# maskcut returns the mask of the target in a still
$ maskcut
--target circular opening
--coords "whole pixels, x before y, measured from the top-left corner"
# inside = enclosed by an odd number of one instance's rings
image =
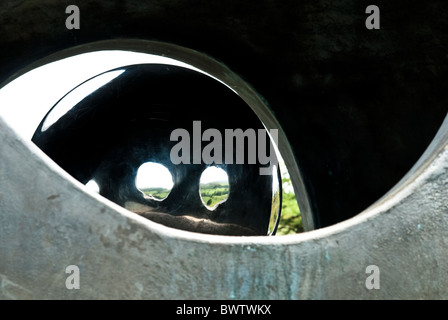
[[[159,200],[163,200],[167,198],[172,189],[174,184],[172,176],[169,170],[164,166],[158,163],[148,162],[141,165],[138,170],[136,177],[136,187],[143,193],[145,197],[152,199]]]
[[[260,98],[244,81],[221,65],[194,52],[166,44],[154,42],[126,40],[122,42],[104,42],[89,44],[88,48],[81,46],[63,51],[39,61],[15,75],[20,77],[9,83],[0,91],[0,116],[24,138],[29,138],[42,118],[48,110],[48,106],[54,105],[63,95],[80,83],[103,72],[129,64],[148,62],[156,57],[159,64],[162,56],[169,55],[182,61],[192,61],[196,67],[200,67],[211,76],[215,75],[222,82],[243,98],[268,128],[279,128],[278,123]],[[310,230],[314,228],[314,223],[310,207],[299,171],[291,149],[282,131],[280,129],[278,146],[290,170],[291,178],[289,186],[294,185],[297,195],[300,204],[301,216],[305,230]],[[49,126],[67,110],[61,107],[54,115],[55,119],[49,119],[43,129]],[[150,55],[140,52],[146,52],[150,46],[155,55]],[[283,208],[282,221],[287,217],[286,212]],[[328,175],[333,176],[335,171],[328,169]],[[274,207],[276,202],[274,191],[272,203]],[[122,60],[116,58],[123,55],[127,57]],[[104,54],[111,59],[105,59]],[[27,94],[23,96],[24,88]],[[293,205],[297,206],[295,199]],[[293,192],[288,192],[293,196]]]
[[[201,176],[200,181],[200,190],[199,190],[202,202],[209,210],[213,210],[222,203],[228,199],[229,193],[229,183],[228,176],[225,170],[214,166],[206,168]]]
[[[252,109],[262,122],[266,129],[279,130],[278,145],[275,150],[281,153],[291,173],[291,180],[295,186],[302,211],[297,214],[304,216],[304,222],[308,221],[308,229],[312,229],[312,221],[305,190],[302,185],[299,172],[285,135],[261,98],[241,79],[224,66],[196,52],[183,48],[161,43],[153,43],[152,52],[147,54],[147,42],[122,41],[124,42],[110,44],[106,42],[91,44],[88,49],[81,47],[77,47],[60,52],[39,61],[27,68],[28,72],[11,82],[0,90],[0,101],[5,101],[4,106],[0,111],[7,122],[24,138],[28,140],[32,136],[34,131],[48,111],[49,106],[53,106],[64,96],[75,101],[84,97],[111,80],[106,76],[119,77],[123,70],[109,71],[115,68],[144,63],[162,64],[179,66],[203,73],[224,84],[242,98]],[[141,173],[143,166],[139,169],[135,179],[135,185],[146,197],[162,200],[167,197],[173,186],[173,180],[167,168],[158,163],[160,168],[144,175],[149,176],[159,175],[164,171],[169,174],[169,185],[164,185],[164,179],[151,179],[160,185],[148,185],[149,179],[143,179]],[[229,179],[224,170],[220,169],[224,174],[227,185],[227,193],[216,200],[219,192],[215,193],[212,200],[206,198],[206,189],[202,184],[198,190],[206,208],[212,210],[229,197]],[[67,109],[62,103],[54,112],[54,118],[49,117],[41,130],[46,129],[66,113]],[[99,189],[98,185],[90,180],[87,187],[95,192]],[[86,81],[95,77],[97,86],[90,87]],[[216,167],[211,167],[204,171],[204,180],[207,176],[206,171],[220,170]],[[18,94],[25,87],[29,89],[27,95]],[[155,192],[154,188],[160,188],[165,189],[165,195],[161,192]],[[109,72],[100,77],[96,76],[104,72]],[[272,203],[275,207],[275,195]],[[191,60],[194,66],[188,64]],[[21,115],[27,114],[26,119]],[[31,103],[33,108],[28,107]],[[167,57],[169,51],[170,58]],[[100,190],[106,192],[110,190]]]

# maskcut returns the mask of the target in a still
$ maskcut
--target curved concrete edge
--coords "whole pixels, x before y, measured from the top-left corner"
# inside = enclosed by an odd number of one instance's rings
[[[96,195],[87,193],[79,183],[58,167],[35,146],[20,139],[0,118],[0,236],[0,298],[5,299],[389,299],[448,298],[448,255],[446,255],[448,218],[448,120],[444,124],[432,145],[433,151],[425,155],[406,182],[400,184],[391,197],[386,197],[358,216],[333,226],[292,236],[266,237],[228,237],[204,235],[167,228],[140,217]],[[377,265],[380,271],[380,289],[367,289],[365,285],[368,275],[365,268],[370,265]],[[77,265],[80,271],[80,288],[71,290],[66,287],[67,276],[66,269],[68,265]]]

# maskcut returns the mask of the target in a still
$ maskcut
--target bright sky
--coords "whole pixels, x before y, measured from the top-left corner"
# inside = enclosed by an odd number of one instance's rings
[[[137,172],[136,185],[138,188],[157,187],[162,187],[167,189],[171,189],[173,185],[172,177],[168,169],[162,165],[157,163],[153,163],[149,162],[142,165]],[[228,177],[226,172],[222,169],[212,166],[203,171],[200,182],[203,183],[217,182],[228,181]]]
[[[173,180],[171,175],[169,171],[166,167],[162,165],[157,163],[153,163],[149,162],[142,165],[138,170],[136,180],[136,185],[138,189],[153,187],[161,187],[167,189],[171,189],[173,185]]]
[[[226,172],[222,169],[217,167],[211,166],[206,169],[202,174],[200,182],[205,184],[213,182],[220,182],[227,181],[228,183],[228,176]]]

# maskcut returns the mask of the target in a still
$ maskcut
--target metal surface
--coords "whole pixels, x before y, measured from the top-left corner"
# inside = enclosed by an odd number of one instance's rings
[[[270,221],[273,190],[279,181],[273,181],[273,167],[278,163],[272,143],[262,123],[251,109],[235,92],[211,77],[189,69],[165,64],[139,64],[123,67],[103,73],[86,81],[61,99],[44,118],[33,136],[32,141],[60,166],[79,181],[85,184],[93,179],[98,183],[101,195],[125,208],[127,202],[139,203],[144,209],[139,210],[141,215],[158,222],[185,230],[224,235],[267,235]],[[208,142],[203,136],[207,130],[220,135],[209,139],[217,146],[212,153],[220,155],[216,165],[225,170],[229,178],[229,198],[212,211],[202,204],[199,191],[201,174],[211,165],[207,159],[202,159]],[[137,188],[135,182],[138,168],[147,161],[159,163],[167,167],[173,176],[173,189],[165,200],[161,201],[145,197]],[[83,95],[73,103],[69,98],[104,77],[108,82],[89,94]],[[179,149],[173,156],[172,151],[182,143],[182,163],[175,162],[173,157],[178,157]],[[180,130],[188,136],[171,138],[176,130]],[[264,149],[260,147],[259,132],[264,132]],[[271,164],[261,161],[260,155],[269,156]],[[67,112],[57,117],[60,108]],[[265,169],[269,174],[260,174]],[[244,139],[246,131],[250,134]]]

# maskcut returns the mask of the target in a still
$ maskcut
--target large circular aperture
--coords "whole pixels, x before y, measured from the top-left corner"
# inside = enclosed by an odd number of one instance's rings
[[[125,66],[102,73],[78,85],[55,104],[42,121],[31,140],[64,169],[84,184],[94,179],[101,195],[118,204],[130,208],[138,208],[138,213],[167,225],[198,232],[240,235],[267,235],[271,218],[273,180],[272,165],[278,162],[271,138],[261,120],[239,95],[221,82],[201,72],[180,66],[164,64],[139,64]],[[212,204],[215,194],[204,203],[204,196],[200,192],[200,178],[209,165],[219,165],[227,176],[225,193],[218,202]],[[146,174],[148,184],[151,179],[162,181],[161,176],[165,171],[170,173],[172,184],[165,190],[157,190],[141,185],[143,170],[152,163],[152,174]],[[206,226],[192,226],[190,221],[206,221]],[[185,217],[191,220],[186,224]]]

